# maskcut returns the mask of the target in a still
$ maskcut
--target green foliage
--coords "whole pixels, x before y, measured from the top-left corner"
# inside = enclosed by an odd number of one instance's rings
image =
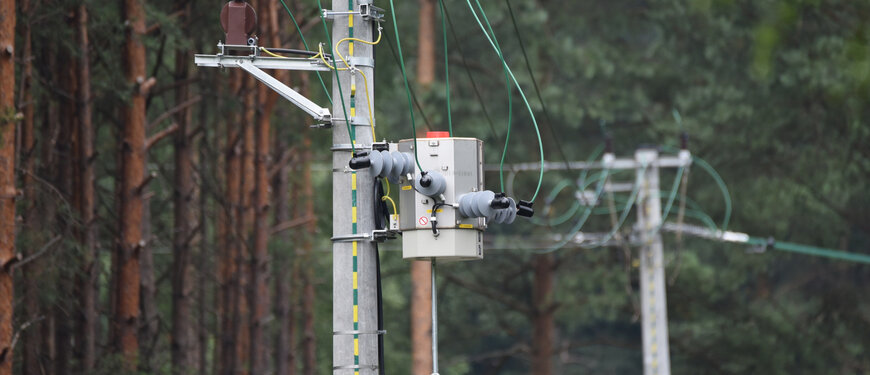
[[[523,87],[542,128],[547,160],[561,161],[555,145],[560,144],[570,160],[584,160],[603,140],[602,123],[613,137],[617,155],[628,156],[640,144],[676,145],[681,130],[690,133],[690,150],[713,164],[728,184],[734,203],[733,230],[790,241],[865,252],[870,248],[870,93],[870,29],[866,25],[870,0],[674,0],[552,1],[510,0],[549,116],[547,125],[504,1],[482,1],[508,62]],[[674,374],[857,374],[869,372],[870,305],[865,296],[870,273],[867,267],[779,252],[754,254],[741,247],[666,235],[670,330]],[[441,277],[439,287],[442,372],[452,374],[529,374],[534,318],[532,251],[543,248],[572,227],[582,210],[566,222],[548,228],[522,220],[510,227],[493,227],[485,261],[443,265],[441,272],[479,286],[503,298],[501,302]],[[587,250],[567,248],[555,254],[556,373],[641,373],[640,325],[637,319],[637,249],[609,248]],[[115,159],[121,124],[118,110],[130,96],[121,67],[124,26],[117,3],[86,0],[90,14],[92,88],[96,131],[99,248],[99,305],[108,307],[111,255],[118,225],[113,203],[118,171]],[[499,62],[462,0],[444,0],[453,26],[448,37],[455,135],[484,139],[487,163],[498,163],[508,116],[504,79]],[[195,69],[194,91],[203,97],[194,117],[199,125],[197,183],[203,188],[206,246],[195,256],[198,271],[214,273],[216,237],[224,190],[222,157],[228,132],[224,124],[241,110],[240,98],[229,90],[230,74],[214,69]],[[222,34],[218,24],[219,4],[191,0],[191,17],[179,17],[177,1],[147,1],[148,25],[156,28],[146,36],[149,75],[156,77],[160,91],[148,98],[148,119],[153,119],[174,107],[175,59],[212,51]],[[160,175],[150,184],[150,249],[154,252],[160,332],[143,373],[168,373],[172,219],[173,161],[171,142],[164,141],[149,152],[148,169]],[[79,56],[67,11],[78,1],[57,0],[22,18],[33,22],[37,103],[47,126],[63,97],[56,66]],[[318,229],[309,266],[315,276],[318,373],[331,373],[331,341],[330,172],[316,168],[313,176]],[[409,271],[395,243],[382,245],[388,373],[410,374]],[[376,48],[376,115],[379,135],[393,141],[412,137],[391,22],[384,24],[385,41]],[[80,225],[68,200],[57,171],[40,169],[39,199],[32,203],[55,220],[19,230],[18,248],[38,249],[56,233],[68,233]],[[66,238],[52,254],[39,285],[42,306],[75,308],[70,290],[56,288],[60,281],[73,279],[80,248]],[[720,224],[726,211],[715,181],[697,167],[690,170],[687,221],[703,225]],[[411,85],[423,110],[415,109],[418,128],[448,129],[444,81],[427,88]],[[507,163],[536,161],[538,151],[530,116],[514,104],[513,129]],[[415,81],[418,2],[398,1],[395,6],[410,80]],[[280,100],[272,116],[275,137],[295,146],[302,143],[304,119],[296,108]],[[290,244],[276,239],[270,247],[277,273],[297,261],[298,237]],[[298,16],[311,46],[326,40],[320,26],[305,28],[306,22],[317,22],[316,4],[305,1]],[[550,203],[537,202],[538,216],[563,214],[574,204],[571,189],[566,189]],[[330,132],[311,130],[315,166],[329,161]],[[516,176],[514,196],[531,196],[538,178],[533,172]],[[584,233],[610,231],[609,212],[598,210],[583,228]],[[566,180],[573,185],[578,173],[546,173],[541,197]],[[122,373],[118,357],[101,356],[97,374]],[[309,96],[321,104],[328,101],[312,75]],[[217,333],[215,313],[209,309],[204,326]],[[54,134],[41,129],[36,143],[46,145]],[[213,363],[215,336],[208,335],[208,360]],[[281,23],[294,39],[296,30],[282,14]],[[101,312],[101,332],[110,331],[105,310]],[[498,175],[489,174],[487,188],[495,188]],[[674,175],[662,173],[663,192]],[[614,176],[618,181],[631,182],[631,173]],[[617,208],[628,200],[625,194],[616,196]],[[679,125],[671,115],[675,109],[683,116]],[[50,148],[46,155],[65,157]]]

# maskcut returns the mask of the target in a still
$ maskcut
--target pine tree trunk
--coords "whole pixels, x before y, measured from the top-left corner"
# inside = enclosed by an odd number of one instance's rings
[[[553,300],[553,287],[555,262],[552,254],[540,254],[533,257],[534,274],[534,282],[533,301],[534,305],[533,330],[533,344],[532,375],[553,375],[553,369],[554,315],[555,311]]]
[[[251,267],[251,279],[252,285],[250,293],[252,309],[250,327],[250,354],[252,375],[261,375],[266,373],[268,368],[269,347],[264,331],[270,308],[268,281],[269,260],[268,247],[270,227],[269,212],[270,203],[268,170],[271,166],[270,147],[271,115],[277,100],[277,94],[263,84],[256,84],[260,107],[255,132],[255,157],[254,228]],[[272,46],[281,46],[277,35],[278,28],[276,2],[260,2],[260,22],[262,33],[262,42]],[[280,73],[275,77],[280,80],[285,75]]]
[[[435,54],[436,37],[435,30],[435,7],[438,0],[419,0],[420,5],[419,16],[418,47],[418,55],[417,78],[422,87],[427,88],[434,82],[435,78],[436,59]]]
[[[116,266],[115,271],[113,333],[115,350],[123,356],[125,369],[132,370],[137,368],[138,352],[137,332],[139,321],[140,276],[139,259],[139,252],[145,244],[142,240],[143,199],[145,160],[145,97],[147,93],[143,84],[146,80],[145,62],[145,49],[141,39],[145,36],[145,21],[144,0],[123,0],[123,16],[127,25],[125,42],[123,50],[123,69],[127,83],[132,90],[130,100],[122,109],[123,128],[120,149],[120,181],[118,194],[119,208],[118,212],[120,237],[116,252]]]
[[[179,125],[174,136],[175,167],[174,176],[175,185],[174,198],[174,223],[172,282],[172,320],[171,351],[173,374],[179,375],[192,373],[195,368],[194,338],[191,321],[192,273],[191,255],[195,218],[192,207],[195,191],[193,176],[193,150],[189,136],[192,112],[189,107],[175,115],[175,123]],[[176,81],[186,80],[189,76],[189,52],[181,49],[176,52]],[[176,89],[176,105],[181,105],[189,99],[189,85],[183,84]]]
[[[0,375],[11,375],[13,354],[11,345],[13,332],[14,290],[11,264],[15,256],[15,198],[16,194],[15,181],[15,109],[14,94],[15,90],[14,55],[16,10],[14,0],[0,0],[0,62]]]
[[[81,269],[76,281],[76,292],[79,304],[75,328],[76,354],[78,361],[78,373],[89,374],[94,368],[96,357],[96,326],[97,322],[96,293],[98,273],[96,260],[97,256],[97,228],[94,223],[96,204],[95,196],[93,159],[94,151],[94,134],[90,96],[90,81],[88,21],[88,11],[83,3],[76,8],[76,36],[78,48],[78,67],[77,72],[78,88],[76,97],[77,103],[78,125],[76,159],[79,175],[77,179],[78,213],[82,224],[77,233],[77,239],[84,250]]]
[[[227,138],[225,160],[225,177],[226,183],[225,202],[219,230],[222,254],[219,258],[219,267],[220,300],[218,306],[218,319],[220,323],[220,348],[216,361],[218,365],[218,374],[223,375],[234,374],[235,352],[234,318],[236,309],[238,274],[237,260],[241,244],[239,240],[238,214],[241,203],[241,139],[240,124],[242,116],[231,116],[231,120],[227,124]],[[241,93],[243,77],[243,72],[233,70],[230,81],[231,91],[236,97]]]
[[[250,264],[252,252],[252,236],[255,213],[254,206],[255,180],[255,149],[256,111],[256,82],[253,77],[245,76],[243,88],[242,146],[241,171],[241,202],[238,215],[241,221],[236,224],[240,231],[240,243],[238,256],[236,260],[238,265],[237,274],[237,297],[235,306],[234,329],[236,352],[235,374],[248,374],[250,369],[250,329],[251,305],[250,292],[251,282],[246,265]]]
[[[412,374],[416,375],[432,373],[432,352],[431,275],[431,261],[413,261],[410,266],[411,272],[410,328],[411,336]],[[435,0],[420,0],[419,19],[417,81],[424,88],[429,88],[435,80],[435,25],[434,20]]]

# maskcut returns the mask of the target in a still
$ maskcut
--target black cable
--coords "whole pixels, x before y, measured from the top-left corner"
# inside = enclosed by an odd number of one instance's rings
[[[433,129],[430,122],[418,100],[415,92],[412,86],[409,85],[409,89],[414,103],[418,110],[421,114],[424,120],[427,130],[431,131]],[[401,64],[400,63],[398,57],[392,44],[387,33],[384,33],[383,36],[386,40],[387,44],[390,48],[391,53],[397,65]]]
[[[382,230],[387,228],[389,221],[389,211],[387,205],[383,198],[385,195],[383,186],[379,178],[375,178],[373,191],[374,193],[374,200],[373,204],[375,228],[377,230]]]
[[[376,261],[376,274],[377,280],[376,284],[377,304],[377,313],[378,321],[377,325],[378,335],[378,341],[379,375],[385,375],[385,340],[383,303],[381,267],[378,244],[374,242]]]
[[[546,105],[542,97],[541,91],[538,84],[530,64],[530,60],[525,49],[523,40],[521,36],[513,10],[511,5],[510,0],[504,0],[507,4],[510,15],[517,38],[523,55],[525,60],[525,64],[529,73],[544,113],[546,127],[547,127],[555,143],[557,150],[564,161],[569,170],[570,163],[552,126],[552,122]]]
[[[319,52],[296,49],[276,48],[269,48],[263,47],[268,51],[274,53],[278,53],[291,54],[307,56],[311,57],[316,56],[320,53]],[[326,55],[324,56],[331,59],[333,57],[330,55]]]
[[[439,208],[442,207],[446,206],[450,206],[450,205],[444,202],[437,202],[433,205],[432,212],[432,213],[430,221],[432,225],[432,229],[433,233],[434,236],[438,236],[439,234],[437,227],[437,219],[436,215]]]
[[[462,44],[459,40],[454,30],[455,28],[452,22],[447,6],[444,6],[444,12],[450,26],[450,30],[460,54],[465,72],[466,72],[475,94],[480,104],[493,136],[496,140],[499,138],[496,132],[492,119],[487,110],[481,94],[466,61],[464,52],[462,49]]]

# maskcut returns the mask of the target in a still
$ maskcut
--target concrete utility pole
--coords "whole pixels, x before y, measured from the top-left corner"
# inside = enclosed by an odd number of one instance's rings
[[[355,133],[357,149],[369,149],[373,141],[368,112],[363,75],[348,71],[338,71],[340,83],[333,78],[333,207],[333,374],[377,374],[380,365],[378,361],[378,318],[377,313],[375,244],[361,235],[371,234],[374,228],[373,203],[373,187],[370,169],[355,171],[349,170],[348,163],[352,156],[350,138],[345,122],[345,106]],[[358,14],[360,2],[370,4],[372,0],[333,0],[331,12],[336,12],[332,17],[332,44],[350,36],[368,41],[374,40],[377,27],[372,20],[365,20]],[[370,79],[374,77],[373,47],[364,43],[344,42],[338,48],[352,66],[361,71]],[[374,81],[368,81],[369,97],[374,98]],[[357,238],[353,242],[337,239]]]
[[[682,149],[677,157],[667,156],[662,158],[655,148],[642,148],[635,151],[634,159],[626,158],[614,158],[612,154],[606,154],[603,160],[594,162],[577,161],[566,163],[546,162],[544,170],[582,170],[599,169],[620,170],[636,170],[635,183],[619,183],[607,182],[604,192],[627,192],[637,189],[637,222],[634,228],[640,248],[640,282],[644,375],[671,375],[670,366],[666,295],[664,272],[663,243],[660,232],[669,226],[662,226],[662,212],[659,182],[660,168],[689,168],[691,164],[691,155],[687,149]],[[540,166],[533,163],[513,164],[508,168],[511,172],[507,179],[509,193],[516,173],[524,171],[536,171]],[[585,233],[584,237],[592,239],[609,237],[606,233],[598,236]],[[498,171],[499,165],[486,165],[485,171]],[[609,241],[598,245],[607,246],[616,242]],[[732,238],[743,238],[735,235],[725,233]]]
[[[638,149],[635,154],[635,159],[642,167],[638,168],[636,174],[636,182],[640,188],[637,199],[638,205],[636,231],[639,235],[641,243],[640,254],[640,292],[641,304],[644,375],[670,375],[670,368],[667,311],[662,237],[659,230],[662,224],[661,200],[659,190],[659,182],[658,151],[654,149]]]

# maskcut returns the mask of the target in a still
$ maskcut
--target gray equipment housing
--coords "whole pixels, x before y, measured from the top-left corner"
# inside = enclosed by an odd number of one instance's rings
[[[481,217],[475,218],[467,218],[462,216],[457,208],[459,197],[468,193],[482,191],[484,185],[483,162],[483,141],[472,138],[454,138],[418,138],[417,142],[419,162],[424,171],[438,172],[445,179],[446,187],[442,194],[444,201],[448,205],[439,207],[436,213],[438,236],[433,234],[431,221],[432,209],[438,198],[429,197],[415,190],[413,181],[408,181],[407,176],[400,179],[400,225],[403,241],[403,259],[436,259],[440,261],[478,260],[483,258],[483,232],[486,228],[486,219]],[[414,154],[414,139],[399,141],[398,151]],[[415,169],[412,178],[419,179],[420,171]]]

